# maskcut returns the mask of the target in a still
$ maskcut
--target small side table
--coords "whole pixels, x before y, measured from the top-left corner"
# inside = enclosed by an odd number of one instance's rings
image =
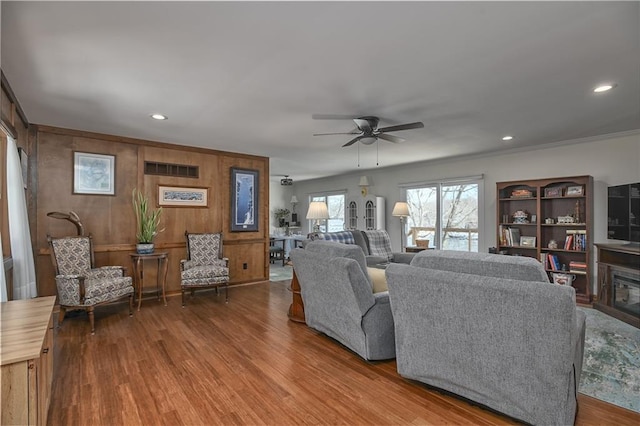
[[[165,290],[166,279],[168,267],[168,252],[155,252],[150,254],[129,253],[133,263],[133,280],[138,292],[138,312],[140,309],[142,297],[143,279],[143,269],[140,267],[142,262],[146,260],[157,260],[157,277],[156,288],[158,296],[158,300],[160,300],[159,288],[162,287],[162,297],[164,301],[164,305],[167,306]]]
[[[301,295],[301,290],[299,282],[294,268],[291,284],[292,298],[292,303],[289,308],[288,312],[288,316],[291,321],[301,323],[305,323],[305,317],[304,306]]]
[[[407,246],[405,249],[406,253],[416,253],[420,252],[424,250],[429,250],[434,249],[429,247],[411,246]]]

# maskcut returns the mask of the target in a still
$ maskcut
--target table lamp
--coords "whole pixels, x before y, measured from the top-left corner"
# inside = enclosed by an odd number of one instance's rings
[[[315,233],[319,232],[320,220],[329,219],[328,209],[326,203],[323,201],[312,201],[309,206],[308,213],[307,211],[306,219],[311,220],[315,220],[316,222],[314,226],[313,231]]]

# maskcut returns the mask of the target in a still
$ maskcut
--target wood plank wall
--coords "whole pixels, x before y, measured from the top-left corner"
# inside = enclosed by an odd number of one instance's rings
[[[207,208],[164,207],[161,224],[166,229],[155,238],[156,250],[169,252],[169,267],[167,281],[167,292],[180,292],[179,260],[186,258],[185,230],[192,232],[224,232],[224,255],[230,259],[231,284],[235,284],[268,280],[268,200],[269,158],[168,144],[45,126],[35,126],[36,148],[30,158],[37,167],[37,196],[35,226],[35,243],[38,290],[40,296],[56,294],[53,268],[50,259],[46,236],[76,235],[75,227],[68,221],[47,217],[47,213],[53,211],[67,212],[74,211],[79,215],[86,233],[91,233],[94,241],[97,265],[124,265],[131,271],[130,253],[135,250],[135,219],[131,202],[133,188],[141,188],[155,206],[158,200],[158,185],[196,187],[209,187],[209,204]],[[259,171],[259,232],[230,232],[230,170],[231,166]],[[114,155],[116,159],[116,196],[72,194],[74,151]],[[181,164],[199,167],[199,178],[144,175],[144,161]],[[144,266],[145,286],[155,285],[155,264],[151,262]]]

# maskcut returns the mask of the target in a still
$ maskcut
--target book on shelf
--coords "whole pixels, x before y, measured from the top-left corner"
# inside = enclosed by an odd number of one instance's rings
[[[567,230],[566,234],[564,250],[581,251],[586,251],[587,243],[587,239],[586,230]]]
[[[550,253],[546,255],[548,256],[548,262],[551,270],[556,271],[557,271],[561,270],[561,266],[559,262],[559,260],[557,256]]]

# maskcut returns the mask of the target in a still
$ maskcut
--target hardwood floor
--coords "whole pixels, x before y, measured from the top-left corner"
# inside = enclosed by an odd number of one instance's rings
[[[368,363],[333,340],[307,327],[287,320],[287,311],[292,297],[285,282],[231,288],[229,305],[225,305],[223,293],[216,297],[215,291],[200,291],[181,308],[180,297],[170,297],[166,307],[155,299],[144,300],[140,311],[130,318],[125,303],[95,309],[96,334],[91,337],[85,313],[70,314],[56,333],[54,379],[48,425],[174,425],[247,424],[251,425],[332,424],[432,424],[485,425],[515,424],[513,420],[403,378],[397,374],[395,361]],[[581,395],[577,425],[636,425],[640,423],[639,414]]]

